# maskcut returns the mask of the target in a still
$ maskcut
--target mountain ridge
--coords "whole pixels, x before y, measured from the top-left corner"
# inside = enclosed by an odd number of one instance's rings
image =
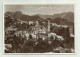
[[[60,18],[66,19],[71,22],[74,22],[74,13],[72,12],[63,12],[65,13],[61,13],[52,15],[46,15],[38,14],[35,16],[39,16],[39,17],[44,19],[51,18],[51,19]]]

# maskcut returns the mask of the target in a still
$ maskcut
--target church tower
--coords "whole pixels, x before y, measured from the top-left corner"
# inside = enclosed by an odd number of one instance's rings
[[[48,32],[50,32],[50,20],[48,20]]]

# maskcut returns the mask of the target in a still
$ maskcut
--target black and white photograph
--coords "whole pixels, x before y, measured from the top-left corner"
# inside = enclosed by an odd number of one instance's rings
[[[74,22],[75,19],[74,18],[75,13],[74,15],[74,4],[35,4],[37,5],[33,4],[34,5],[26,4],[4,4],[4,11],[3,15],[4,19],[4,53],[31,53],[35,54],[33,53],[40,53],[45,54],[43,53],[51,54],[56,53],[54,54],[59,53],[75,53],[75,34],[74,27],[75,29]]]

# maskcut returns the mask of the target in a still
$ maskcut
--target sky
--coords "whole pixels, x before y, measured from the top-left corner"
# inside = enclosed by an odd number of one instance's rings
[[[46,15],[51,15],[59,13],[70,12],[74,12],[74,5],[5,5],[4,8],[4,12],[9,12],[7,11],[11,12],[20,11],[24,14],[29,15],[41,14]]]

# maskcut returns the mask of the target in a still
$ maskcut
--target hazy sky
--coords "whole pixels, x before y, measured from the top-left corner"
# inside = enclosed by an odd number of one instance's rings
[[[11,12],[20,11],[24,14],[31,15],[39,14],[48,15],[52,15],[57,13],[70,12],[74,12],[74,6],[72,5],[5,5],[4,10],[5,8],[5,12],[10,11]]]

